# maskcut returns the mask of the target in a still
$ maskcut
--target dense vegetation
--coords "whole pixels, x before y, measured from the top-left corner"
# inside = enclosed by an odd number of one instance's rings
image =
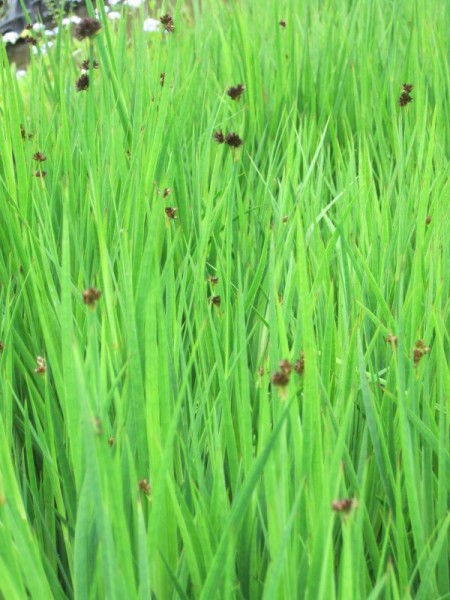
[[[0,595],[8,600],[28,598],[252,598],[279,599],[450,598],[449,436],[450,222],[450,81],[448,55],[450,4],[437,0],[263,0],[207,0],[163,8],[118,9],[127,19],[109,20],[99,0],[100,31],[62,28],[48,53],[45,33],[31,32],[38,39],[26,77],[18,81],[1,48],[0,133]],[[157,32],[144,31],[144,20],[167,14]]]

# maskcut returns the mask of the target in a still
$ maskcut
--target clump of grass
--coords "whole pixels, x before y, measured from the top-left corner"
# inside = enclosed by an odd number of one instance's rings
[[[2,216],[0,233],[0,596],[7,598],[169,598],[174,596],[204,598],[444,598],[449,590],[448,440],[450,381],[448,362],[450,306],[448,224],[449,80],[445,78],[446,10],[428,12],[422,4],[399,0],[394,15],[390,2],[319,4],[315,2],[210,2],[182,4],[161,18],[158,31],[144,31],[144,8],[128,20],[109,22],[101,0],[97,20],[88,1],[92,29],[60,30],[53,51],[33,54],[26,78],[17,80],[3,49],[0,75]],[[85,75],[90,83],[83,95],[73,83]],[[215,142],[232,147],[222,153]]]

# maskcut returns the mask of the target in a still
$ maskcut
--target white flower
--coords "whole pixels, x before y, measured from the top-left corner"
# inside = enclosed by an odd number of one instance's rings
[[[130,7],[131,8],[139,8],[141,5],[143,1],[144,0],[125,0],[124,4]]]
[[[121,18],[121,14],[120,13],[115,11],[112,11],[108,13],[108,19],[113,20],[117,20]]]
[[[24,70],[17,70],[16,73],[16,77],[17,79],[21,79],[25,77],[26,75],[26,71]]]
[[[37,22],[32,25],[32,29],[37,32],[44,30],[45,28],[44,24],[42,23]]]
[[[108,4],[111,6],[115,6],[119,4],[121,4],[122,0],[109,0]]]
[[[3,40],[5,44],[15,44],[19,38],[19,35],[15,32],[8,32],[3,35]]]
[[[160,21],[152,18],[149,18],[144,21],[143,26],[143,30],[146,32],[156,32],[160,30]]]

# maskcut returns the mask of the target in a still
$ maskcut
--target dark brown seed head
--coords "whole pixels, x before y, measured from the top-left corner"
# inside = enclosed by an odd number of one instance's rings
[[[32,159],[38,162],[43,162],[46,160],[46,156],[42,153],[41,152],[37,152],[33,155]]]
[[[37,44],[37,39],[32,36],[26,36],[24,39],[24,41],[28,44],[32,46],[36,46]]]
[[[100,299],[102,292],[97,289],[94,287],[90,287],[83,291],[83,295],[82,293],[84,303],[89,306],[95,306],[96,302]]]
[[[299,358],[295,364],[294,367],[295,372],[299,375],[302,376],[304,375],[305,365],[305,361],[304,354],[302,351]]]
[[[173,220],[177,218],[176,215],[177,208],[167,207],[165,209],[165,213],[168,218]]]
[[[406,92],[402,92],[402,93],[399,98],[399,105],[402,107],[406,106],[409,103],[414,99]]]
[[[82,62],[82,69],[88,71],[90,66],[90,61],[91,60],[87,59]],[[94,69],[98,69],[99,68],[99,64],[98,62],[94,60],[92,64],[92,68]]]
[[[220,307],[221,305],[221,297],[218,295],[214,296],[212,296],[210,300],[213,306]]]
[[[223,144],[225,141],[225,137],[222,131],[223,130],[218,130],[218,131],[214,133],[214,138],[218,143]]]
[[[0,341],[0,352],[1,354],[4,350],[4,343]]]
[[[279,366],[281,372],[289,376],[291,372],[292,368],[292,366],[291,362],[286,359],[280,361]]]
[[[415,347],[413,351],[413,357],[414,365],[416,368],[419,364],[424,355],[428,353],[430,351],[430,347],[426,345],[425,344],[423,340],[419,339],[416,343]]]
[[[429,225],[431,223],[432,217],[429,215],[428,215],[425,220],[426,225]]]
[[[354,499],[345,498],[347,499],[336,500],[332,502],[331,507],[333,511],[341,513],[349,513],[352,509],[357,507],[357,501]]]
[[[174,32],[174,22],[172,17],[170,14],[166,14],[160,17],[160,21],[164,26],[164,30],[168,32]]]
[[[214,286],[218,284],[219,280],[220,279],[216,276],[210,275],[208,278],[208,279],[212,286]]]
[[[163,87],[165,82],[165,72],[161,72],[160,75],[160,83],[161,87]]]
[[[283,30],[284,29],[286,28],[286,21],[283,19],[279,21],[279,24]]]
[[[86,17],[81,20],[76,26],[74,31],[76,38],[80,41],[94,36],[100,30],[102,26],[99,20],[90,17]]]
[[[108,444],[111,448],[113,446],[115,442],[115,438],[112,436],[111,435],[108,439]]]
[[[164,199],[168,197],[171,193],[173,191],[169,188],[165,188],[163,191],[163,197]]]
[[[226,93],[233,100],[239,100],[244,92],[246,87],[242,84],[238,84],[235,86],[233,86],[228,89]]]
[[[141,479],[143,480],[139,480],[138,484],[139,490],[143,492],[146,495],[150,495],[152,490],[151,486],[146,479]]]
[[[38,374],[44,374],[46,371],[46,366],[44,357],[38,356],[36,360],[37,364],[36,368],[34,370],[35,373]]]
[[[38,178],[45,178],[47,174],[47,172],[43,170],[37,171],[35,171],[33,175]]]
[[[404,92],[408,94],[412,91],[413,87],[413,85],[412,84],[408,84],[404,83],[402,87],[403,92]]]
[[[240,138],[238,134],[234,132],[229,132],[225,137],[225,143],[229,146],[235,148],[239,147],[243,144],[243,140]]]
[[[276,387],[285,387],[288,385],[289,381],[289,375],[284,372],[280,371],[279,372],[275,372],[272,377],[272,384]]]
[[[83,74],[76,80],[75,84],[76,90],[77,92],[86,91],[89,87],[89,77],[87,74]]]
[[[25,140],[26,138],[26,132],[24,127],[21,123],[20,125],[20,130],[22,139]]]

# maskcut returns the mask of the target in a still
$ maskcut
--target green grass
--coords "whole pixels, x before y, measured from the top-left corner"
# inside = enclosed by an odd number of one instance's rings
[[[101,7],[103,29],[94,39],[78,42],[62,29],[49,55],[36,54],[24,79],[17,80],[3,49],[0,88],[0,339],[4,345],[0,357],[0,596],[12,600],[26,598],[167,598],[439,599],[450,598],[449,434],[450,226],[450,79],[448,67],[449,5],[438,0],[306,1],[207,0],[174,6],[175,33],[143,33],[144,10],[135,12],[131,23],[107,21]],[[282,358],[295,362],[304,351],[304,375],[292,372],[285,391],[270,384]],[[100,63],[84,93],[74,91],[82,60],[90,56]],[[236,151],[213,141],[217,130],[237,132],[245,142]],[[414,83],[413,102],[400,108],[398,100],[403,82]],[[94,286],[103,292],[94,310],[83,302],[83,291]],[[34,177],[36,151],[45,153],[46,179]],[[224,92],[237,82],[246,85],[242,100],[234,102]],[[331,510],[333,501],[355,499],[349,514]],[[415,366],[412,354],[418,339],[430,348]],[[35,373],[38,355],[45,358],[46,373]],[[164,207],[177,207],[177,220],[167,219]],[[20,124],[35,137],[22,140]],[[210,297],[220,295],[220,306],[211,305]],[[385,342],[391,332],[398,344]]]

